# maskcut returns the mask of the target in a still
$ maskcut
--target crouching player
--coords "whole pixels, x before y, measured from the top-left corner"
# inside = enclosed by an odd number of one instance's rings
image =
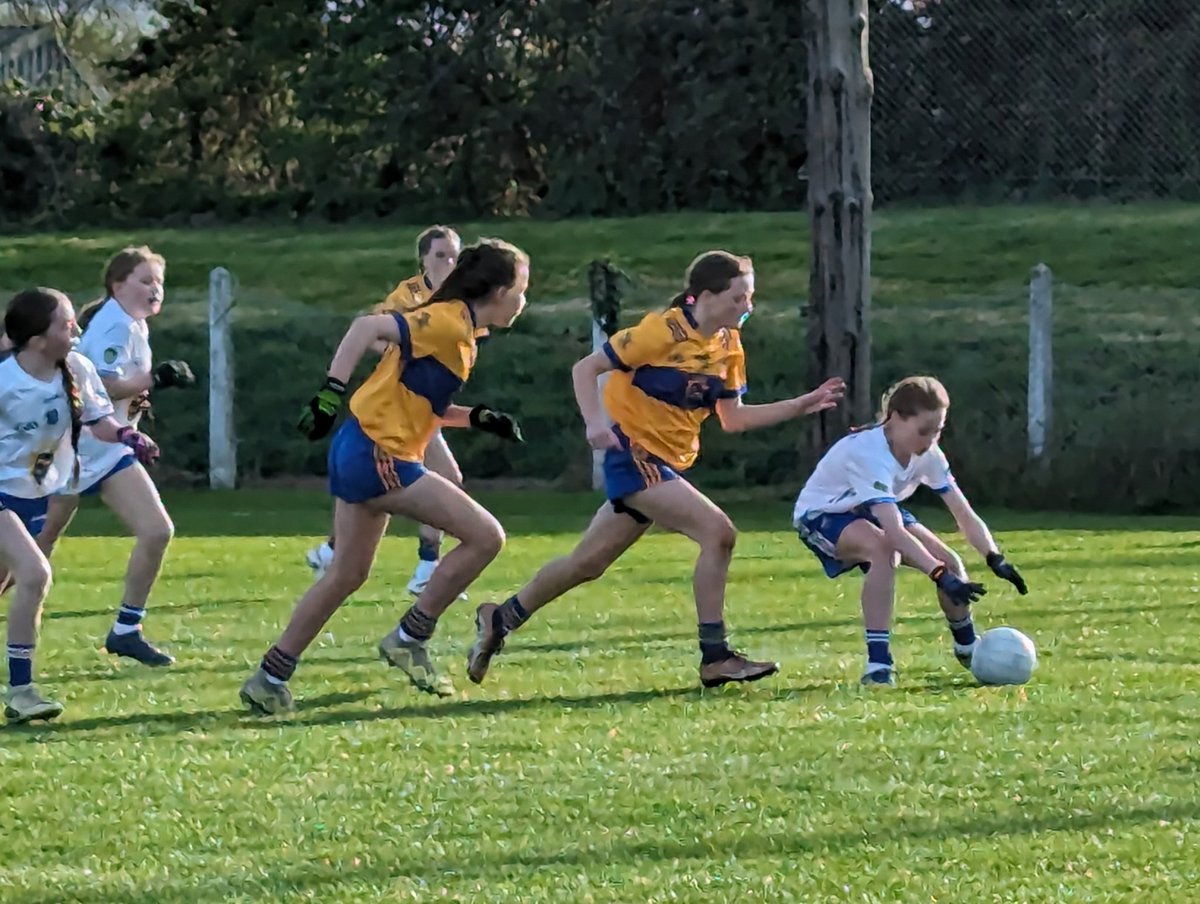
[[[883,395],[878,423],[845,435],[824,454],[796,500],[792,524],[831,578],[858,567],[864,574],[861,602],[866,631],[867,661],[863,685],[894,685],[896,676],[890,646],[897,566],[903,564],[926,573],[936,585],[938,598],[953,636],[955,656],[968,668],[977,637],[969,606],[987,592],[981,583],[968,582],[966,569],[956,553],[901,505],[923,484],[938,494],[953,516],[959,530],[997,576],[1012,583],[1021,595],[1028,591],[1017,569],[1006,561],[984,521],[976,514],[954,479],[938,441],[946,421],[950,401],[944,386],[932,376],[912,376],[900,381]]]

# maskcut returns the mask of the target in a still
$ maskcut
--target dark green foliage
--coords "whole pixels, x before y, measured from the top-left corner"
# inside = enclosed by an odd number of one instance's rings
[[[535,212],[551,216],[636,214],[668,210],[799,209],[805,205],[805,47],[802,2],[707,3],[570,0],[485,4],[381,0],[333,5],[320,0],[228,0],[214,5],[169,0],[159,5],[171,26],[111,69],[112,103],[75,109],[61,98],[42,107],[48,133],[64,115],[76,122],[69,150],[56,149],[49,173],[44,152],[12,144],[13,126],[0,124],[5,169],[0,218],[67,222],[312,217],[330,220],[394,215],[442,220]],[[1092,3],[979,0],[969,3],[905,4],[876,0],[871,27],[871,60],[875,78],[873,174],[876,200],[1200,197],[1200,95],[1192,75],[1200,68],[1200,5],[1174,0]]]

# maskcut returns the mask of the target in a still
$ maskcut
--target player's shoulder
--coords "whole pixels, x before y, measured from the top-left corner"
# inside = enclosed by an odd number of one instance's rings
[[[78,378],[98,379],[98,375],[95,364],[88,356],[76,350],[72,350],[68,354],[66,361],[69,368],[74,376]]]

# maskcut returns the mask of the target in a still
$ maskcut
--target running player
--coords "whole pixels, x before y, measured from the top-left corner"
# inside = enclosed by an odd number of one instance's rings
[[[369,348],[380,340],[390,344],[379,364],[350,400],[350,415],[335,434],[329,450],[330,490],[335,499],[336,552],[329,569],[301,598],[285,631],[241,689],[240,697],[254,712],[275,713],[293,708],[288,683],[302,654],[336,609],[366,581],[391,515],[400,515],[451,533],[461,542],[445,557],[414,604],[378,646],[382,659],[405,672],[418,689],[443,696],[454,692],[449,680],[437,673],[425,647],[441,615],[497,555],[505,542],[500,523],[453,482],[426,470],[422,463],[430,440],[440,426],[472,427],[513,440],[520,435],[514,419],[484,406],[465,408],[452,400],[469,376],[476,357],[477,329],[510,326],[524,308],[530,268],[525,253],[503,241],[485,240],[463,250],[456,267],[429,301],[412,311],[359,317],[346,333],[330,366],[325,384],[304,410],[300,425],[313,440],[329,434],[352,372]]]
[[[734,432],[765,427],[836,406],[844,391],[842,380],[830,380],[809,394],[761,405],[743,405],[747,374],[739,329],[753,308],[754,272],[749,258],[715,250],[697,257],[687,270],[685,287],[664,311],[648,314],[637,326],[617,332],[603,349],[580,360],[573,369],[574,389],[591,447],[604,451],[605,501],[573,552],[544,566],[528,584],[501,605],[486,602],[476,610],[477,637],[468,657],[468,677],[479,684],[507,635],[521,627],[537,610],[582,583],[598,578],[654,524],[687,536],[700,546],[693,579],[701,658],[700,679],[705,686],[762,679],[778,671],[777,663],[753,661],[728,646],[724,616],[727,575],[737,533],[728,516],[682,476],[699,457],[701,425],[714,410],[724,430]],[[597,378],[612,370],[601,401]]]

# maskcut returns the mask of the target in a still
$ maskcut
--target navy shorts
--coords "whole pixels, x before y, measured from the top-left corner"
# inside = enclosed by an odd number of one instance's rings
[[[124,456],[107,472],[101,477],[85,489],[81,490],[78,495],[83,496],[93,496],[99,494],[105,481],[138,462],[134,454],[131,452]]]
[[[645,489],[670,480],[680,479],[680,474],[665,462],[631,441],[620,429],[614,427],[613,431],[621,444],[621,449],[606,449],[603,464],[603,468],[606,496],[611,501],[616,502]]]
[[[334,435],[328,454],[329,486],[332,495],[349,503],[362,503],[396,490],[408,487],[427,472],[422,463],[396,459],[378,446],[363,431],[355,418],[349,416]]]
[[[847,512],[835,513],[820,513],[802,518],[796,527],[801,540],[816,556],[821,563],[828,577],[832,578],[858,567],[865,573],[868,569],[866,563],[847,563],[837,558],[836,544],[846,527],[859,520],[865,520],[877,526],[879,522],[867,509],[858,509]],[[919,523],[917,518],[901,506],[900,511],[903,523],[906,527]]]
[[[36,538],[42,531],[46,520],[49,503],[49,496],[32,499],[27,499],[0,493],[0,510],[7,510],[13,512],[23,524],[30,535]]]

